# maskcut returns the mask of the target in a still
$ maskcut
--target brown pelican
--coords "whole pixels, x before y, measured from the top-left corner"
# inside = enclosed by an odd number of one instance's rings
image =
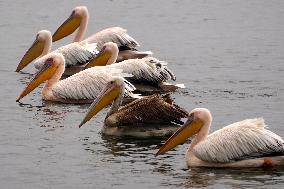
[[[184,142],[188,138],[196,134],[189,147],[186,153],[186,162],[189,167],[255,167],[284,165],[284,142],[281,137],[270,131],[265,128],[264,118],[248,119],[238,122],[229,125],[208,135],[209,130],[212,122],[212,117],[210,111],[204,108],[196,108],[190,112],[188,119],[185,124],[174,133],[159,150],[156,155],[162,154],[170,150],[176,146]]]
[[[128,73],[134,76],[127,79],[135,86],[139,92],[146,92],[150,93],[155,92],[165,92],[174,91],[179,88],[184,88],[183,84],[171,85],[173,84],[166,83],[166,81],[171,80],[176,80],[176,78],[172,71],[167,67],[168,62],[158,60],[158,59],[151,57],[147,57],[140,59],[130,59],[117,63],[115,63],[118,53],[118,48],[116,44],[112,42],[107,42],[109,43],[105,43],[102,49],[95,58],[86,65],[86,68],[90,67],[101,66],[105,66],[106,71],[107,70],[112,68],[121,69],[124,73]]]
[[[121,61],[125,59],[132,58],[142,58],[149,55],[150,51],[142,52],[138,52],[135,48],[139,46],[137,41],[127,34],[127,30],[120,27],[112,27],[103,30],[92,35],[84,40],[90,43],[98,43],[98,49],[101,49],[104,43],[109,42],[113,42],[117,44],[120,50],[119,57],[118,55],[117,61]],[[74,38],[74,42],[79,42],[83,40],[87,28],[89,16],[87,7],[83,6],[78,6],[73,9],[71,14],[68,19],[64,21],[64,22],[57,30],[53,35],[53,42],[57,41],[69,35],[74,32],[78,28],[79,28]]]
[[[60,53],[51,53],[49,58],[45,60],[43,65],[40,70],[36,73],[33,79],[29,82],[16,101],[18,101],[28,94],[45,81],[47,81],[42,91],[42,97],[44,100],[60,102],[65,103],[90,103],[96,98],[98,94],[108,81],[111,78],[116,75],[121,75],[121,70],[117,70],[113,69],[106,72],[97,68],[93,68],[87,69],[65,79],[61,80],[60,79],[65,69],[65,61],[64,56]],[[131,84],[125,80],[127,89],[126,95],[132,97],[136,96],[130,92],[136,89]]]
[[[125,91],[125,84],[121,77],[113,77],[91,105],[85,117],[78,127],[80,127],[88,121],[106,106],[112,103],[112,105],[104,121],[103,133],[107,135],[127,136],[142,137],[149,137],[153,136],[160,137],[170,135],[178,127],[181,122],[181,118],[187,117],[188,113],[172,102],[174,101],[167,95],[163,97],[157,94],[135,100],[124,106],[120,107]]]
[[[78,71],[82,70],[83,65],[85,65],[90,59],[95,57],[97,53],[97,47],[95,42],[90,44],[86,42],[79,43],[75,42],[70,44],[63,46],[52,52],[55,53],[60,53],[64,56],[65,60],[66,72],[71,72]],[[18,66],[15,72],[18,72],[28,65],[31,62],[38,57],[40,57],[35,62],[35,66],[38,70],[44,64],[45,60],[49,58],[53,54],[49,54],[52,44],[52,37],[50,32],[46,30],[42,30],[38,32],[38,33],[34,42],[27,52],[26,52]]]

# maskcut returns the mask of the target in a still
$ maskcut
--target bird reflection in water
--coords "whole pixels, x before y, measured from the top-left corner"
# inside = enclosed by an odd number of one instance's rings
[[[62,104],[57,104],[50,102],[44,101],[43,100],[41,105],[28,104],[24,103],[19,103],[19,106],[25,109],[26,112],[34,112],[33,120],[37,121],[36,122],[35,124],[36,126],[52,128],[64,127],[63,121],[64,122],[66,115],[66,114],[71,111]]]
[[[102,135],[103,142],[105,147],[111,151],[109,152],[115,156],[120,156],[122,155],[127,156],[135,154],[140,154],[141,156],[140,157],[145,155],[147,154],[151,154],[152,156],[152,150],[154,150],[161,139],[155,138],[149,139],[139,139],[131,137],[113,137],[105,135]]]
[[[20,72],[22,76],[18,79],[18,83],[20,83],[24,85],[26,85],[33,76],[34,75],[26,72],[21,72],[23,71]]]
[[[97,153],[101,153],[105,155],[110,155],[113,157],[125,156],[129,156],[131,160],[135,159],[138,161],[148,161],[144,159],[152,158],[154,160],[153,152],[156,150],[158,144],[160,144],[161,139],[156,138],[152,139],[139,139],[131,137],[117,137],[105,135],[101,134],[101,139],[103,140],[93,142],[91,137],[86,137],[82,139],[85,150],[89,151],[89,152],[97,154]],[[98,151],[98,146],[102,147]]]
[[[269,167],[263,168],[257,168],[237,169],[224,169],[198,168],[184,169],[176,170],[172,169],[170,165],[164,166],[167,171],[159,171],[159,172],[172,178],[178,179],[170,184],[179,187],[192,188],[212,186],[215,188],[214,186],[223,185],[226,179],[226,185],[233,186],[233,188],[241,188],[245,186],[247,187],[251,186],[252,187],[259,186],[259,187],[272,185],[279,184],[283,184],[284,182],[282,178],[284,174],[283,173],[283,168],[273,168]]]
[[[184,181],[181,185],[188,187],[200,187],[213,186],[218,184],[219,180],[222,181],[227,180],[227,184],[235,188],[239,188],[245,186],[262,186],[266,185],[267,186],[271,184],[283,184],[284,182],[281,178],[283,175],[283,170],[279,172],[279,169],[268,167],[265,168],[261,168],[255,169],[257,168],[239,169],[220,169],[198,168],[192,168],[187,171],[188,174],[184,177]]]

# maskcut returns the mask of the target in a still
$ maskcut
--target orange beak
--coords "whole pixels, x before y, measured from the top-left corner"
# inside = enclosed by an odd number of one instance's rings
[[[74,12],[72,12],[72,13],[67,20],[65,20],[63,24],[59,27],[53,35],[52,40],[54,42],[59,40],[71,34],[80,26],[81,20],[82,18],[80,16],[76,16]]]
[[[159,150],[156,154],[155,156],[166,153],[168,151],[174,148],[178,145],[184,143],[184,141],[195,134],[199,132],[199,131],[203,125],[203,123],[200,119],[194,120],[192,116],[190,116],[184,125],[179,128],[165,143],[165,144],[161,146]]]
[[[23,98],[24,97],[31,92],[42,83],[47,80],[51,78],[55,72],[57,68],[56,67],[53,63],[53,60],[49,59],[47,59],[45,63],[42,67],[36,74],[32,80],[28,83],[26,87],[19,96],[16,101],[17,102]]]
[[[110,51],[106,50],[106,49],[105,45],[101,50],[96,57],[89,61],[89,63],[85,66],[85,70],[86,69],[97,66],[105,66],[110,58],[112,54]]]
[[[29,49],[25,54],[21,60],[18,66],[17,67],[16,72],[18,72],[22,70],[24,68],[31,62],[42,54],[44,47],[44,42],[37,39],[33,42],[33,43]]]
[[[105,107],[113,102],[120,94],[120,88],[116,86],[112,83],[108,83],[107,85],[98,96],[91,105],[86,115],[81,123],[80,122],[79,128],[93,117],[101,110]]]

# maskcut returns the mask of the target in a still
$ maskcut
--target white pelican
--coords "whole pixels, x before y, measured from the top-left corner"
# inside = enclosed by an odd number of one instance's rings
[[[121,61],[125,59],[134,58],[142,58],[153,53],[148,51],[144,52],[138,52],[135,48],[139,46],[137,41],[127,34],[127,30],[120,27],[112,27],[100,31],[92,35],[83,41],[90,43],[98,43],[98,49],[101,49],[103,45],[107,42],[113,42],[117,44],[119,48],[120,52],[118,56],[117,61]],[[73,9],[71,14],[68,19],[64,21],[64,22],[57,30],[53,35],[53,42],[57,41],[69,35],[74,32],[78,28],[79,28],[74,38],[74,42],[81,42],[83,39],[87,28],[89,16],[87,6],[78,6]]]
[[[108,81],[114,75],[121,75],[121,70],[117,70],[113,69],[106,72],[104,70],[100,70],[99,67],[95,69],[93,68],[87,69],[76,74],[63,80],[60,79],[65,69],[65,61],[64,56],[60,53],[50,53],[50,58],[46,59],[43,65],[39,71],[35,75],[33,79],[29,82],[16,101],[18,101],[35,89],[38,86],[42,83],[47,80],[47,82],[44,87],[42,91],[42,97],[44,100],[60,102],[65,103],[90,103],[96,98],[98,94]],[[126,95],[129,95],[131,98],[136,96],[130,92],[136,89],[135,87],[125,80],[127,83],[127,91]]]
[[[188,113],[177,105],[173,103],[173,100],[167,95],[163,97],[157,94],[135,100],[124,106],[120,107],[125,91],[125,84],[121,77],[113,77],[91,105],[85,117],[78,127],[80,127],[97,114],[103,108],[111,103],[113,103],[104,121],[103,133],[107,135],[129,136],[138,137],[152,137],[154,136],[159,137],[171,135],[179,126],[178,124],[182,123],[181,118],[187,117]]]
[[[107,42],[109,43],[105,43],[102,49],[95,58],[86,65],[86,68],[98,66],[105,66],[106,71],[107,70],[112,68],[121,69],[124,73],[128,73],[134,76],[127,79],[141,92],[162,92],[173,91],[183,86],[182,84],[172,85],[165,82],[171,80],[177,80],[174,74],[167,66],[167,62],[158,60],[158,59],[151,57],[147,57],[140,59],[130,59],[117,63],[115,63],[118,53],[118,49],[117,44],[111,42]]]
[[[190,112],[188,119],[185,124],[174,133],[159,150],[156,154],[156,156],[164,153],[170,150],[176,146],[184,142],[188,138],[196,134],[189,147],[186,154],[186,162],[189,167],[250,167],[275,166],[284,165],[284,142],[281,137],[270,131],[265,128],[265,124],[263,118],[248,119],[238,122],[229,125],[208,135],[209,130],[212,122],[212,117],[210,111],[204,108],[196,108]]]
[[[86,64],[90,59],[95,57],[98,52],[97,49],[96,43],[88,44],[87,42],[83,42],[79,43],[75,42],[61,47],[54,51],[54,53],[62,53],[65,59],[66,71],[78,71],[82,70],[82,66]],[[38,57],[40,57],[35,62],[35,66],[38,70],[42,66],[46,59],[50,57],[49,51],[50,52],[52,44],[52,37],[50,32],[46,30],[42,30],[37,33],[36,38],[32,45],[22,58],[16,70],[18,72],[28,65],[31,62]]]

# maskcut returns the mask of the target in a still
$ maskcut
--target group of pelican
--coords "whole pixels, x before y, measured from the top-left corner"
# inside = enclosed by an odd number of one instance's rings
[[[157,137],[170,136],[155,155],[161,155],[181,144],[189,137],[195,136],[186,153],[186,162],[189,167],[255,167],[284,165],[284,142],[281,137],[268,130],[262,118],[248,119],[231,124],[208,135],[212,120],[212,116],[209,110],[204,108],[197,108],[189,112],[175,104],[169,95],[153,94],[149,96],[141,96],[134,91],[145,92],[150,88],[152,92],[167,92],[176,90],[181,85],[170,85],[167,81],[176,79],[175,75],[167,66],[167,62],[161,61],[153,57],[151,51],[140,52],[136,48],[140,45],[125,29],[118,27],[107,28],[85,39],[84,38],[88,23],[88,9],[84,6],[74,7],[71,14],[56,31],[53,35],[49,31],[45,30],[38,32],[35,40],[23,57],[15,70],[19,72],[32,62],[38,71],[20,94],[16,101],[20,101],[24,97],[30,93],[42,83],[46,82],[41,94],[43,100],[65,103],[92,103],[79,128],[86,123],[105,107],[112,104],[104,122],[103,133],[109,135],[144,137]],[[57,41],[78,30],[72,43],[51,51],[52,42]],[[188,118],[184,123],[182,118]],[[62,80],[63,76],[70,76]]]

